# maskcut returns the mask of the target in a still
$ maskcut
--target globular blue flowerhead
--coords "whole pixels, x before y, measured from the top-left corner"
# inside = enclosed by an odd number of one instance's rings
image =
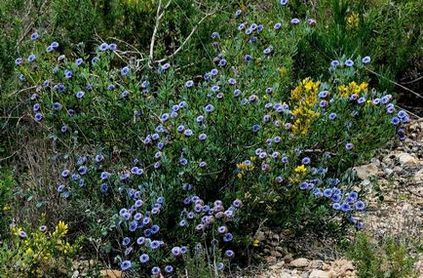
[[[36,40],[39,38],[39,34],[36,32],[35,32],[31,34],[31,40],[35,41]]]
[[[371,60],[370,56],[366,56],[362,58],[362,63],[366,65],[367,63],[368,65],[371,61]]]
[[[31,63],[36,60],[37,56],[36,58],[36,55],[32,54],[30,55],[29,55],[28,59],[27,59],[29,63]]]
[[[76,59],[75,63],[78,67],[79,66],[83,63],[83,59],[82,58],[77,58],[79,59]]]
[[[170,273],[172,273],[174,269],[173,266],[169,265],[166,265],[165,268],[165,272]]]
[[[351,67],[355,64],[354,63],[351,59],[347,59],[345,62],[345,66],[350,67]]]
[[[128,75],[130,70],[129,71],[129,67],[126,66],[124,67],[120,70],[121,75],[123,76],[127,76]]]
[[[352,143],[348,143],[345,145],[345,149],[349,151],[350,150],[352,150],[353,146],[353,144]]]
[[[310,164],[311,160],[309,157],[304,157],[302,160],[302,164],[306,165]]]
[[[77,99],[82,99],[84,97],[85,93],[82,91],[80,91],[75,94],[75,95]]]
[[[19,59],[18,57],[15,61],[15,65],[19,66],[20,65],[23,63],[23,59],[19,57]]]
[[[131,268],[132,266],[132,265],[131,261],[127,260],[126,260],[122,262],[120,266],[121,266],[121,270],[124,271],[125,271]]]
[[[107,51],[105,50],[109,49],[109,45],[108,44],[104,42],[105,43],[103,43],[99,46],[99,50],[102,51]]]

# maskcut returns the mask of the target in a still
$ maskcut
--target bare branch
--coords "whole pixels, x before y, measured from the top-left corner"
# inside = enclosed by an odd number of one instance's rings
[[[180,52],[184,46],[189,40],[198,28],[199,26],[205,19],[214,14],[214,12],[212,13],[206,14],[193,28],[190,33],[185,39],[181,45],[170,55],[166,57],[159,60],[155,61],[155,63],[161,63],[172,58]]]

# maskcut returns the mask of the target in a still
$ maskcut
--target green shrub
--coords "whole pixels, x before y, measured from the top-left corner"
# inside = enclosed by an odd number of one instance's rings
[[[0,241],[6,238],[8,234],[9,228],[10,223],[11,225],[11,217],[12,219],[11,211],[12,191],[13,193],[14,181],[12,175],[8,172],[0,168]]]
[[[352,242],[347,254],[348,254],[351,259],[355,261],[357,268],[358,277],[392,278],[409,277],[417,277],[417,275],[414,271],[415,258],[411,257],[407,252],[407,248],[402,244],[391,238],[385,238],[381,244],[372,241],[368,236],[363,233],[359,233],[356,239]]]

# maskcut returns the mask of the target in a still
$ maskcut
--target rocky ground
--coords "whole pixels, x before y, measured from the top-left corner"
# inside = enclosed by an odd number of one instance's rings
[[[358,187],[364,189],[367,201],[367,212],[363,219],[366,224],[364,231],[377,241],[389,237],[400,239],[402,243],[408,244],[423,239],[423,118],[412,122],[408,127],[408,136],[404,142],[396,142],[383,151],[369,163],[355,168],[360,183]],[[323,256],[317,252],[306,257],[294,258],[276,244],[270,242],[263,253],[269,266],[266,270],[254,275],[259,278],[339,278],[356,277],[356,270],[353,262],[341,257],[334,250],[334,254],[328,256],[327,251]],[[416,254],[414,249],[410,248],[409,254],[418,258],[415,268],[419,276],[423,278],[423,254]],[[275,243],[284,235],[280,234],[273,235],[271,231],[266,231],[262,238],[272,238]]]

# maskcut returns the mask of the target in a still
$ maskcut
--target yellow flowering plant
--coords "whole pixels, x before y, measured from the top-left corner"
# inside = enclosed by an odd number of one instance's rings
[[[4,269],[0,268],[4,273],[8,273],[16,275],[15,277],[43,277],[46,275],[65,275],[77,248],[77,244],[73,245],[65,239],[68,232],[68,225],[60,220],[57,225],[50,231],[45,225],[41,225],[37,230],[26,231],[21,227],[13,224],[10,231],[14,238],[9,249],[14,251],[9,253],[2,252],[7,255],[1,258],[0,260],[8,260],[8,264]]]

